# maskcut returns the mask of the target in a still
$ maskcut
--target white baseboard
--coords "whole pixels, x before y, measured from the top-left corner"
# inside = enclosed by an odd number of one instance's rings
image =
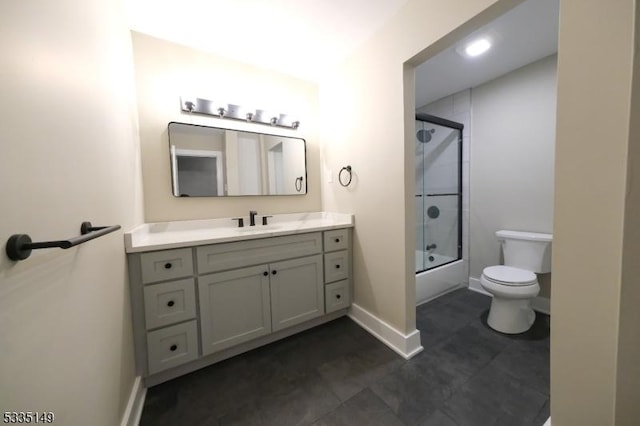
[[[121,422],[121,426],[138,426],[140,421],[146,395],[146,389],[142,383],[142,378],[138,375],[134,381],[134,382],[124,414]]]
[[[551,314],[550,309],[550,299],[548,298],[541,297],[537,297],[532,300],[531,305],[531,306],[535,311],[549,315]]]
[[[488,296],[491,296],[491,294],[485,291],[483,287],[482,287],[479,279],[473,277],[469,277],[469,289]]]
[[[550,299],[542,297],[535,297],[531,303],[531,307],[536,311],[550,316]],[[469,289],[491,297],[491,294],[485,291],[482,287],[478,278],[469,277]]]
[[[409,359],[416,355],[423,350],[420,339],[420,333],[417,329],[406,335],[402,333],[387,323],[356,304],[352,304],[348,314],[351,319],[379,340],[404,358]]]

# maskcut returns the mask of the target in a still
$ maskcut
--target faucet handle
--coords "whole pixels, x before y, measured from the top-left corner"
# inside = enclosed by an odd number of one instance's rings
[[[238,217],[236,218],[232,218],[232,220],[237,220],[238,222],[238,227],[240,228],[244,227],[244,222],[242,217]]]
[[[273,216],[269,215],[265,215],[267,216],[262,216],[262,225],[268,225],[268,223],[267,219]]]

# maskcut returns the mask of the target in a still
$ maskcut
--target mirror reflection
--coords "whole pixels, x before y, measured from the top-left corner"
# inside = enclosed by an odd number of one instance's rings
[[[304,139],[174,122],[168,124],[173,195],[177,197],[237,196],[256,195],[301,195],[307,193],[306,174],[306,147]]]

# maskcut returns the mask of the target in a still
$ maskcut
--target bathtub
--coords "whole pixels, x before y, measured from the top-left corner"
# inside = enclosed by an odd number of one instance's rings
[[[426,253],[416,250],[416,265],[422,265],[423,255],[427,260],[424,266],[433,268],[426,271],[420,272],[416,274],[416,306],[425,303],[443,294],[455,289],[468,286],[468,265],[466,261],[462,259],[454,261],[454,258],[441,255],[434,253]],[[429,259],[433,256],[433,260]]]

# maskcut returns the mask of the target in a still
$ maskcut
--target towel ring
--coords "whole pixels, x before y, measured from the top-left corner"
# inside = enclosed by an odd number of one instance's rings
[[[341,186],[345,187],[349,186],[352,180],[352,169],[350,165],[341,168],[340,172],[339,173],[338,179]],[[343,182],[343,171],[344,172],[348,175],[348,179],[345,184],[345,182]]]

